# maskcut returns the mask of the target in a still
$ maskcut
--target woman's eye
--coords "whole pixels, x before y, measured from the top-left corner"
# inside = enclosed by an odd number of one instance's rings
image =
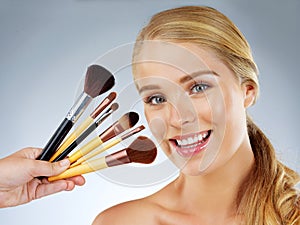
[[[153,105],[156,105],[161,104],[165,102],[165,98],[162,96],[152,96],[148,97],[145,101],[145,103]]]
[[[209,89],[209,85],[208,85],[204,83],[198,83],[194,85],[193,86],[191,89],[191,93],[194,94],[205,91],[208,87]]]

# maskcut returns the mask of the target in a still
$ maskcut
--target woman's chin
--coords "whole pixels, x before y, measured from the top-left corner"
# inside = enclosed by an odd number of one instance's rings
[[[180,174],[181,173],[188,176],[198,176],[207,174],[208,168],[203,169],[201,166],[201,162],[198,161],[200,160],[188,159],[183,159],[180,157],[169,156],[171,155],[168,156],[172,163],[180,170]]]

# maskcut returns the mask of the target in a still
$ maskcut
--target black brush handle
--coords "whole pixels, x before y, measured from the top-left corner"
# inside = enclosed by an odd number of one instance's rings
[[[88,127],[79,137],[75,140],[59,155],[52,161],[55,162],[56,162],[63,159],[75,148],[91,133],[98,127],[98,124],[96,123],[94,123]]]
[[[56,131],[48,142],[40,156],[36,159],[40,160],[49,161],[51,157],[52,157],[59,146],[73,126],[73,122],[72,121],[65,118],[60,125]]]

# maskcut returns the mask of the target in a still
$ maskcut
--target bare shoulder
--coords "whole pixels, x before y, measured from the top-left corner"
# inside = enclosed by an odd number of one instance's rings
[[[139,225],[141,224],[146,225],[150,225],[157,224],[157,220],[155,215],[158,214],[154,212],[159,212],[159,206],[153,202],[146,198],[140,199],[126,202],[119,204],[107,209],[99,214],[95,219],[92,225],[108,225],[106,224],[113,225]]]
[[[182,212],[181,208],[178,208],[178,204],[176,200],[176,194],[169,185],[168,186],[151,195],[141,199],[125,202],[112,207],[102,212],[97,216],[92,225],[157,225],[161,224],[176,225],[183,225],[181,224],[190,225],[199,225],[199,224],[196,218],[184,212]]]

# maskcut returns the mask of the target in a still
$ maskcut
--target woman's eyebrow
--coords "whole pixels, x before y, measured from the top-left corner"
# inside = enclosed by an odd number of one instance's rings
[[[152,84],[149,85],[146,85],[142,87],[137,91],[140,93],[141,93],[145,91],[152,90],[157,90],[162,88],[158,85]]]
[[[214,71],[209,71],[209,70],[207,71],[198,71],[187,75],[183,77],[179,80],[180,83],[184,83],[193,79],[196,77],[203,75],[211,75],[220,76],[219,74]]]
[[[196,77],[203,75],[211,75],[220,76],[219,74],[214,71],[209,71],[210,70],[206,71],[199,71],[186,75],[179,80],[180,83],[184,83],[195,78]],[[138,89],[138,92],[141,94],[143,92],[151,90],[159,90],[163,89],[158,85],[154,84],[148,84],[150,85],[146,85]]]

